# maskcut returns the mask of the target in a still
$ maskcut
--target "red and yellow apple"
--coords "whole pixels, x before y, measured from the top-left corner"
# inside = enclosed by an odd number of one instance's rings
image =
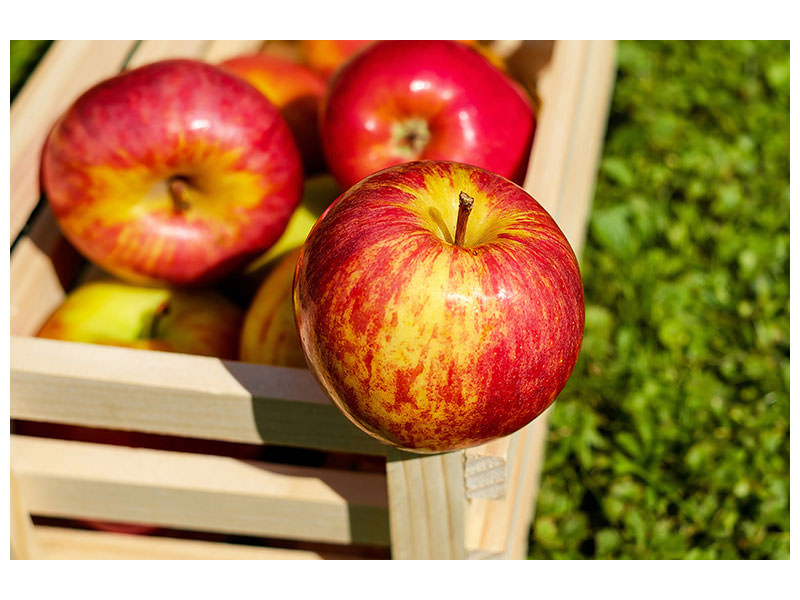
[[[255,296],[245,316],[240,343],[240,360],[247,362],[292,367],[307,367],[296,329],[292,300],[292,281],[300,248],[297,247],[286,255],[264,281]]]
[[[44,324],[37,335],[44,338],[211,356],[226,359],[235,359],[238,354],[239,339],[243,317],[242,310],[222,295],[212,290],[179,290],[161,287],[143,287],[112,280],[101,280],[82,285],[70,293]]]
[[[308,66],[327,79],[345,62],[358,51],[370,44],[372,40],[301,40],[301,52],[303,59]]]
[[[320,141],[318,123],[320,106],[327,87],[325,79],[307,67],[286,58],[259,53],[234,57],[223,62],[219,66],[230,72],[240,76],[255,86],[278,108],[291,129],[301,153],[307,175],[324,169],[325,164]]]
[[[262,253],[280,237],[301,196],[303,175],[299,153],[290,129],[276,107],[252,85],[222,69],[196,60],[179,59],[156,62],[123,73],[96,85],[79,97],[52,128],[42,152],[41,184],[60,227],[71,243],[87,258],[114,275],[135,283],[158,282],[180,285],[197,285],[221,278]]]
[[[477,445],[517,431],[547,409],[564,386],[578,357],[584,327],[584,297],[578,262],[567,240],[550,215],[525,190],[499,175],[470,165],[441,161],[419,161],[392,167],[369,176],[342,194],[318,220],[301,250],[294,281],[294,308],[301,344],[309,366],[336,405],[362,430],[385,443],[416,452],[441,452]]]
[[[360,52],[338,71],[333,78],[324,104],[321,128],[323,146],[328,166],[344,189],[370,174],[387,167],[414,160],[448,160],[476,165],[521,183],[526,171],[536,122],[533,105],[521,87],[474,49],[456,41],[381,41]]]

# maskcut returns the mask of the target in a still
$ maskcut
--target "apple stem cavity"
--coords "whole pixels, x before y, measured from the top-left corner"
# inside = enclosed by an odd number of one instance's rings
[[[463,191],[461,191],[459,195],[459,209],[455,233],[454,242],[456,246],[463,247],[466,233],[467,222],[474,204],[474,199]]]
[[[168,183],[168,188],[175,214],[180,214],[189,209],[191,205],[186,199],[186,191],[188,190],[189,186],[188,182],[181,177],[172,177]]]

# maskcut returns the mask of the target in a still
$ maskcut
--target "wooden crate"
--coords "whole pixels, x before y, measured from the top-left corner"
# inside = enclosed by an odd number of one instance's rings
[[[152,441],[136,447],[16,434],[11,435],[11,547],[16,558],[189,558],[194,559],[439,558],[524,558],[545,443],[547,413],[514,435],[471,450],[425,456],[388,449],[354,427],[332,406],[308,370],[263,366],[219,359],[31,338],[68,290],[85,275],[87,264],[62,237],[38,188],[38,154],[50,124],[83,89],[119,70],[163,58],[189,56],[215,61],[256,49],[285,52],[289,46],[258,41],[74,41],[54,43],[11,109],[11,424],[38,422],[138,432]],[[580,255],[615,72],[615,43],[603,41],[527,42],[494,42],[495,51],[507,58],[510,71],[537,93],[540,103],[539,121],[525,187],[550,211]],[[71,527],[67,518],[155,524],[163,528],[158,535],[131,535]],[[229,450],[234,442],[274,449],[267,459],[244,459]],[[217,440],[212,452],[197,440]]]

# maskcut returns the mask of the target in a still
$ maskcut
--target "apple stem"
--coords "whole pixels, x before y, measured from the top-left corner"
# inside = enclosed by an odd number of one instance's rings
[[[185,199],[185,194],[189,186],[185,180],[179,177],[174,177],[169,180],[168,187],[173,206],[175,212],[179,214],[190,208],[190,203]]]
[[[148,331],[148,339],[158,339],[158,329],[162,319],[169,314],[171,306],[168,300],[164,300],[155,310],[152,317]]]
[[[461,191],[459,195],[459,209],[455,233],[454,240],[455,245],[463,248],[465,238],[467,222],[474,204],[474,199],[463,191]]]

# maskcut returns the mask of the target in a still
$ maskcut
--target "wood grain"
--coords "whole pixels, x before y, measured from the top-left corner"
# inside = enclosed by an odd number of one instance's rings
[[[322,554],[314,551],[295,549],[269,548],[225,543],[162,537],[138,536],[96,531],[91,531],[45,526],[36,526],[35,530],[41,546],[41,552],[35,558],[50,560],[252,560],[320,560],[324,558],[333,559],[359,559],[357,554]]]
[[[393,559],[466,559],[464,538],[466,502],[463,479],[463,452],[429,455],[416,455],[393,450],[387,457],[387,480],[389,496],[390,524],[392,555]]]
[[[31,338],[17,337],[12,339],[11,364],[11,418],[23,419],[251,443],[264,443],[383,455],[387,448],[352,425],[330,401],[309,370],[250,364],[207,357]]]
[[[381,474],[283,465],[241,460],[224,456],[206,455],[11,435],[11,454],[20,493],[25,499],[27,510],[33,515],[143,523],[182,529],[306,540],[342,544],[388,545],[388,521],[385,477]]]
[[[40,542],[34,530],[33,524],[25,502],[25,498],[21,495],[15,473],[12,469],[10,473],[10,485],[9,489],[10,495],[10,558],[18,560],[34,559],[40,555]]]
[[[220,40],[213,41],[205,48],[204,59],[213,63],[218,63],[233,57],[244,54],[258,52],[265,43],[260,40]]]

